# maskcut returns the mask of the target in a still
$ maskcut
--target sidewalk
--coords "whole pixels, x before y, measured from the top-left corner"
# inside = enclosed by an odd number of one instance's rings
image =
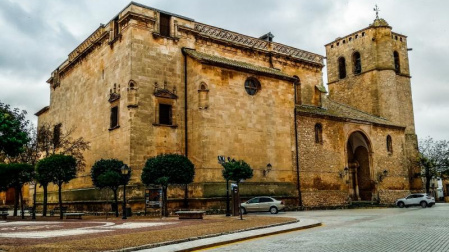
[[[189,251],[201,249],[222,245],[255,238],[277,234],[321,226],[321,222],[313,219],[300,219],[299,222],[289,224],[266,228],[223,235],[218,236],[209,238],[200,239],[168,245],[164,246],[154,247],[154,245],[146,245],[138,247],[128,248],[122,249],[119,251],[130,251],[153,252],[185,251]]]

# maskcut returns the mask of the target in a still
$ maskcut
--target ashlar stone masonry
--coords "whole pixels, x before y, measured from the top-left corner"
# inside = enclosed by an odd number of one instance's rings
[[[110,200],[111,194],[95,189],[90,179],[90,168],[96,160],[110,158],[121,159],[133,169],[129,189],[129,204],[135,212],[143,209],[145,187],[139,180],[146,159],[164,153],[177,153],[185,155],[194,163],[196,171],[194,182],[188,186],[189,205],[193,208],[225,208],[226,185],[221,173],[223,168],[217,161],[218,156],[245,160],[254,170],[254,177],[240,185],[243,199],[258,195],[269,195],[286,200],[290,207],[300,206],[308,208],[319,207],[345,206],[354,201],[364,200],[391,203],[395,198],[421,188],[413,162],[416,152],[416,143],[407,52],[406,36],[392,32],[386,21],[377,18],[371,26],[326,44],[329,95],[323,84],[322,73],[325,57],[272,41],[272,35],[255,38],[197,22],[192,19],[132,2],[107,24],[101,26],[68,55],[68,59],[55,69],[48,81],[51,96],[49,105],[38,112],[39,124],[62,125],[62,130],[74,129],[73,137],[83,137],[91,143],[91,149],[85,152],[87,168],[63,188],[63,200],[75,208],[87,210],[102,206]],[[170,207],[179,208],[184,196],[183,186],[169,188]],[[56,202],[56,186],[50,186],[50,202]],[[42,192],[38,190],[38,199],[42,197]],[[271,164],[272,170],[267,170],[267,164]]]

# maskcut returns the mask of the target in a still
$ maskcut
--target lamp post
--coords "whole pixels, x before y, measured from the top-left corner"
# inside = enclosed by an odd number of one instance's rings
[[[32,215],[32,219],[35,220],[36,218],[36,193],[37,181],[35,180],[30,184],[34,185],[33,200]]]
[[[126,191],[127,177],[129,176],[130,172],[131,169],[128,166],[124,165],[121,168],[121,172],[123,179],[123,208],[122,206],[123,211],[123,215],[122,219],[127,219],[126,206]]]
[[[227,217],[231,216],[230,211],[230,207],[229,192],[229,181],[227,178],[226,183],[226,215]]]

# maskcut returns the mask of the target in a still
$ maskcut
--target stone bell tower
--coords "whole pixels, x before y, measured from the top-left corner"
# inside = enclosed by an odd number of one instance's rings
[[[376,7],[376,19],[367,27],[343,37],[340,37],[325,45],[326,49],[329,98],[335,101],[349,105],[370,114],[385,118],[396,124],[405,127],[405,147],[407,155],[407,162],[413,163],[417,156],[417,137],[415,132],[413,106],[412,99],[407,41],[407,36],[392,31],[392,27],[383,19],[379,18]],[[416,175],[419,170],[412,164],[409,173],[411,189],[420,189],[420,182]]]

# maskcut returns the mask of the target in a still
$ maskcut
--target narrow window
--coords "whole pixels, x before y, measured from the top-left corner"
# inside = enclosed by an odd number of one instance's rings
[[[346,68],[345,59],[344,57],[340,57],[338,60],[339,70],[339,78],[342,79],[346,77]]]
[[[294,76],[294,77],[296,80],[294,81],[295,91],[295,103],[297,104],[301,104],[301,84],[300,80],[298,76]]]
[[[61,130],[62,124],[60,123],[56,125],[55,124],[53,131],[53,144],[56,149],[60,144]]]
[[[160,13],[160,34],[163,36],[169,37],[170,35],[170,16],[162,13]]]
[[[118,106],[116,106],[111,108],[110,121],[110,129],[113,129],[119,126],[118,123]]]
[[[198,91],[199,97],[199,109],[207,109],[209,104],[208,103],[208,95],[209,91],[206,83],[202,82]]]
[[[323,143],[322,134],[322,124],[318,123],[315,126],[315,142],[318,143]]]
[[[167,104],[159,104],[159,124],[166,125],[172,125],[172,106]]]
[[[392,153],[393,151],[392,143],[392,139],[390,135],[388,135],[386,139],[387,149],[388,153]]]
[[[396,73],[400,73],[400,64],[399,55],[397,51],[394,51],[394,61],[395,69]]]
[[[355,52],[353,55],[353,68],[354,74],[360,74],[362,69],[361,64],[361,57],[359,52]]]

